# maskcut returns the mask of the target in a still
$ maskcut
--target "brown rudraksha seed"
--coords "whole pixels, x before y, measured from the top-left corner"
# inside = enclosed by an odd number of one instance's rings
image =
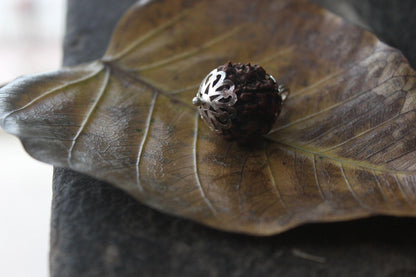
[[[268,133],[271,129],[282,108],[282,104],[289,92],[283,85],[279,85],[273,77],[265,72],[262,66],[238,63],[234,64],[228,62],[227,64],[220,66],[209,73],[202,82],[198,91],[197,95],[193,100],[193,104],[197,106],[201,117],[212,130],[221,135],[228,140],[237,140],[243,142],[249,141],[255,138]]]

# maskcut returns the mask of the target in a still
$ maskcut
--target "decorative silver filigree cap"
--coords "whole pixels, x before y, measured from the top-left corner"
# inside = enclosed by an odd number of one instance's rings
[[[237,96],[234,92],[235,86],[233,82],[226,78],[226,72],[214,69],[205,77],[200,86],[196,96],[193,98],[192,103],[197,106],[201,117],[212,130],[216,132],[221,132],[221,130],[231,128],[232,120],[235,116],[235,110],[233,106],[237,101]]]

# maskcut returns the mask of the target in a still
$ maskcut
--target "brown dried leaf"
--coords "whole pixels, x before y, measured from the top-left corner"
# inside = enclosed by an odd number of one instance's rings
[[[224,230],[261,235],[275,234],[307,222],[343,220],[378,214],[416,216],[415,73],[400,53],[378,41],[374,36],[303,0],[261,0],[197,1],[171,0],[133,6],[119,23],[105,57],[100,61],[51,73],[21,78],[1,89],[0,108],[3,128],[21,138],[27,151],[37,159],[62,167],[68,167],[114,184],[141,201],[162,211],[181,216]],[[212,69],[228,60],[261,64],[270,73],[286,81],[293,92],[272,132],[254,147],[245,148],[218,138],[202,123],[191,101],[202,78]]]

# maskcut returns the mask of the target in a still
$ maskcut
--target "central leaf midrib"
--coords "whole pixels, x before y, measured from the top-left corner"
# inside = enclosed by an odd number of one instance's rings
[[[398,170],[390,169],[379,166],[374,165],[364,162],[360,162],[343,158],[335,155],[325,154],[318,150],[314,150],[309,148],[303,147],[299,145],[281,141],[267,136],[263,136],[267,139],[274,142],[284,146],[286,148],[291,148],[301,152],[303,152],[315,155],[331,160],[335,163],[340,163],[354,167],[359,167],[364,169],[371,170],[393,174],[400,174],[407,175],[412,173],[416,173],[416,170],[409,171],[403,170]],[[120,67],[116,64],[112,62],[107,62],[103,61],[103,65],[110,67],[111,71],[115,76],[119,75],[125,78],[129,79],[146,87],[153,91],[171,99],[177,102],[176,104],[190,109],[195,112],[196,108],[192,105],[184,101],[173,94],[168,93],[166,90],[154,84],[150,81],[144,78],[135,72],[136,73],[132,73]]]
[[[302,147],[298,145],[285,142],[275,139],[271,137],[266,136],[264,137],[275,143],[277,143],[287,148],[291,148],[297,150],[295,151],[310,153],[308,154],[316,155],[319,157],[325,158],[333,161],[333,163],[341,163],[344,165],[348,165],[352,167],[359,167],[364,169],[393,174],[400,174],[407,175],[411,174],[416,173],[416,170],[407,171],[405,170],[397,170],[374,166],[368,163],[353,161],[355,160],[344,159],[338,156],[328,154],[324,154],[318,150],[314,151],[313,149]]]
[[[156,85],[152,82],[144,78],[139,74],[130,72],[120,67],[116,63],[102,61],[104,65],[110,68],[114,76],[120,76],[127,79],[137,83],[147,88],[152,91],[165,96],[175,101],[179,104],[196,112],[196,108],[192,105],[175,96],[175,95],[168,92],[164,89]]]

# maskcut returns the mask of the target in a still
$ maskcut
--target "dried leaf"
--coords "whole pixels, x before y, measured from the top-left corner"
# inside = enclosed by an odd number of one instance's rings
[[[306,1],[272,0],[187,1],[172,0],[133,6],[123,18],[116,29],[107,52],[102,60],[52,73],[21,78],[1,89],[0,110],[3,129],[20,137],[27,151],[39,160],[85,173],[118,186],[142,202],[165,212],[188,218],[224,230],[261,235],[275,234],[304,223],[353,219],[378,214],[416,216],[415,73],[400,53],[378,41],[375,37],[359,28],[348,25],[338,17]],[[289,98],[272,132],[252,147],[244,147],[223,140],[212,133],[201,121],[191,101],[202,78],[212,69],[228,60],[261,64],[268,72],[285,80],[293,92]]]

